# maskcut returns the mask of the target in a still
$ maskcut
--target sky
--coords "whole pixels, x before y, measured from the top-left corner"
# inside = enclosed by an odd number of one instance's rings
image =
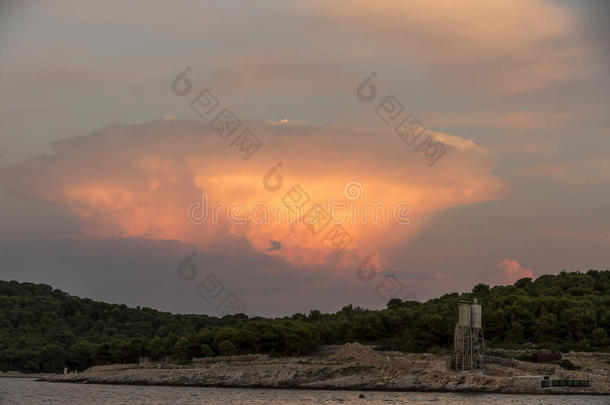
[[[318,309],[329,313],[349,304],[382,309],[390,298],[424,301],[446,293],[468,291],[476,284],[501,285],[564,271],[607,270],[610,257],[610,27],[607,1],[496,0],[440,1],[290,1],[179,2],[145,1],[7,1],[0,3],[0,279],[44,283],[82,297],[174,312],[281,316]]]

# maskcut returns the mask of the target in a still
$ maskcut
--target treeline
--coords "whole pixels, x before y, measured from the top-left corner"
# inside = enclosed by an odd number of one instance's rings
[[[289,317],[270,319],[239,314],[220,318],[203,315],[177,315],[146,308],[131,308],[75,297],[46,285],[0,281],[0,370],[17,370],[25,372],[57,372],[65,367],[80,369],[99,364],[136,362],[141,355],[156,360],[169,357],[179,361],[188,361],[192,358],[239,353],[267,353],[281,355],[297,355],[309,353],[324,344],[342,344],[348,342],[375,343],[379,348],[409,351],[427,351],[448,350],[451,346],[458,300],[477,298],[483,306],[483,326],[488,345],[517,348],[525,345],[562,351],[575,350],[610,350],[607,331],[610,326],[610,271],[591,271],[584,273],[565,273],[541,276],[534,281],[528,278],[521,279],[512,286],[491,287],[480,283],[468,294],[451,293],[424,303],[392,299],[385,310],[367,310],[349,305],[333,315],[314,310],[307,314],[296,314]]]

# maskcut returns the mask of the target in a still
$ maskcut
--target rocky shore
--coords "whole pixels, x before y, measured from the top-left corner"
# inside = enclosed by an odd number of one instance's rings
[[[49,373],[22,373],[18,371],[8,371],[4,372],[0,372],[0,378],[42,378],[51,377],[55,376],[55,374]]]
[[[609,358],[605,360],[605,368],[574,371],[566,370],[557,365],[539,364],[497,357],[487,357],[484,371],[468,372],[454,372],[449,369],[449,357],[429,354],[407,354],[396,352],[378,352],[368,347],[355,343],[342,346],[329,347],[314,356],[276,358],[265,355],[248,355],[197,359],[187,366],[167,363],[156,363],[97,366],[80,373],[63,375],[45,376],[42,381],[113,384],[193,386],[283,388],[304,389],[377,390],[506,393],[535,394],[593,394],[610,395]],[[515,384],[515,377],[525,375],[546,375],[553,379],[577,379],[590,381],[590,387],[570,387],[524,388]]]

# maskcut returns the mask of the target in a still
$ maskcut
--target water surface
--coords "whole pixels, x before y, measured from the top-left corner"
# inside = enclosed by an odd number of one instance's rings
[[[135,405],[144,404],[215,404],[248,405],[272,404],[276,405],[311,404],[341,404],[345,405],[360,404],[429,404],[472,405],[536,404],[545,405],[583,404],[598,405],[610,403],[608,397],[596,396],[560,396],[556,395],[540,396],[515,395],[431,393],[399,392],[363,392],[365,399],[358,398],[359,392],[351,391],[325,391],[246,389],[179,387],[166,387],[56,383],[39,382],[28,378],[0,378],[0,405],[75,404]]]

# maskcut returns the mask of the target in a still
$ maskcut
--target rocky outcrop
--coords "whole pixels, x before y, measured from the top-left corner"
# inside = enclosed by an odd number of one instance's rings
[[[522,389],[517,390],[512,385],[512,376],[529,373],[519,368],[523,362],[507,364],[489,364],[487,371],[467,372],[454,372],[448,369],[449,356],[438,356],[430,354],[404,354],[396,352],[377,352],[368,347],[355,343],[333,348],[322,356],[275,358],[264,355],[235,356],[200,359],[187,366],[178,366],[166,363],[151,363],[143,365],[126,365],[94,367],[81,373],[47,377],[44,381],[119,384],[242,387],[361,390],[386,390],[427,391],[523,393]],[[591,378],[591,387],[530,389],[527,393],[610,393],[610,382],[608,378],[600,375]]]

